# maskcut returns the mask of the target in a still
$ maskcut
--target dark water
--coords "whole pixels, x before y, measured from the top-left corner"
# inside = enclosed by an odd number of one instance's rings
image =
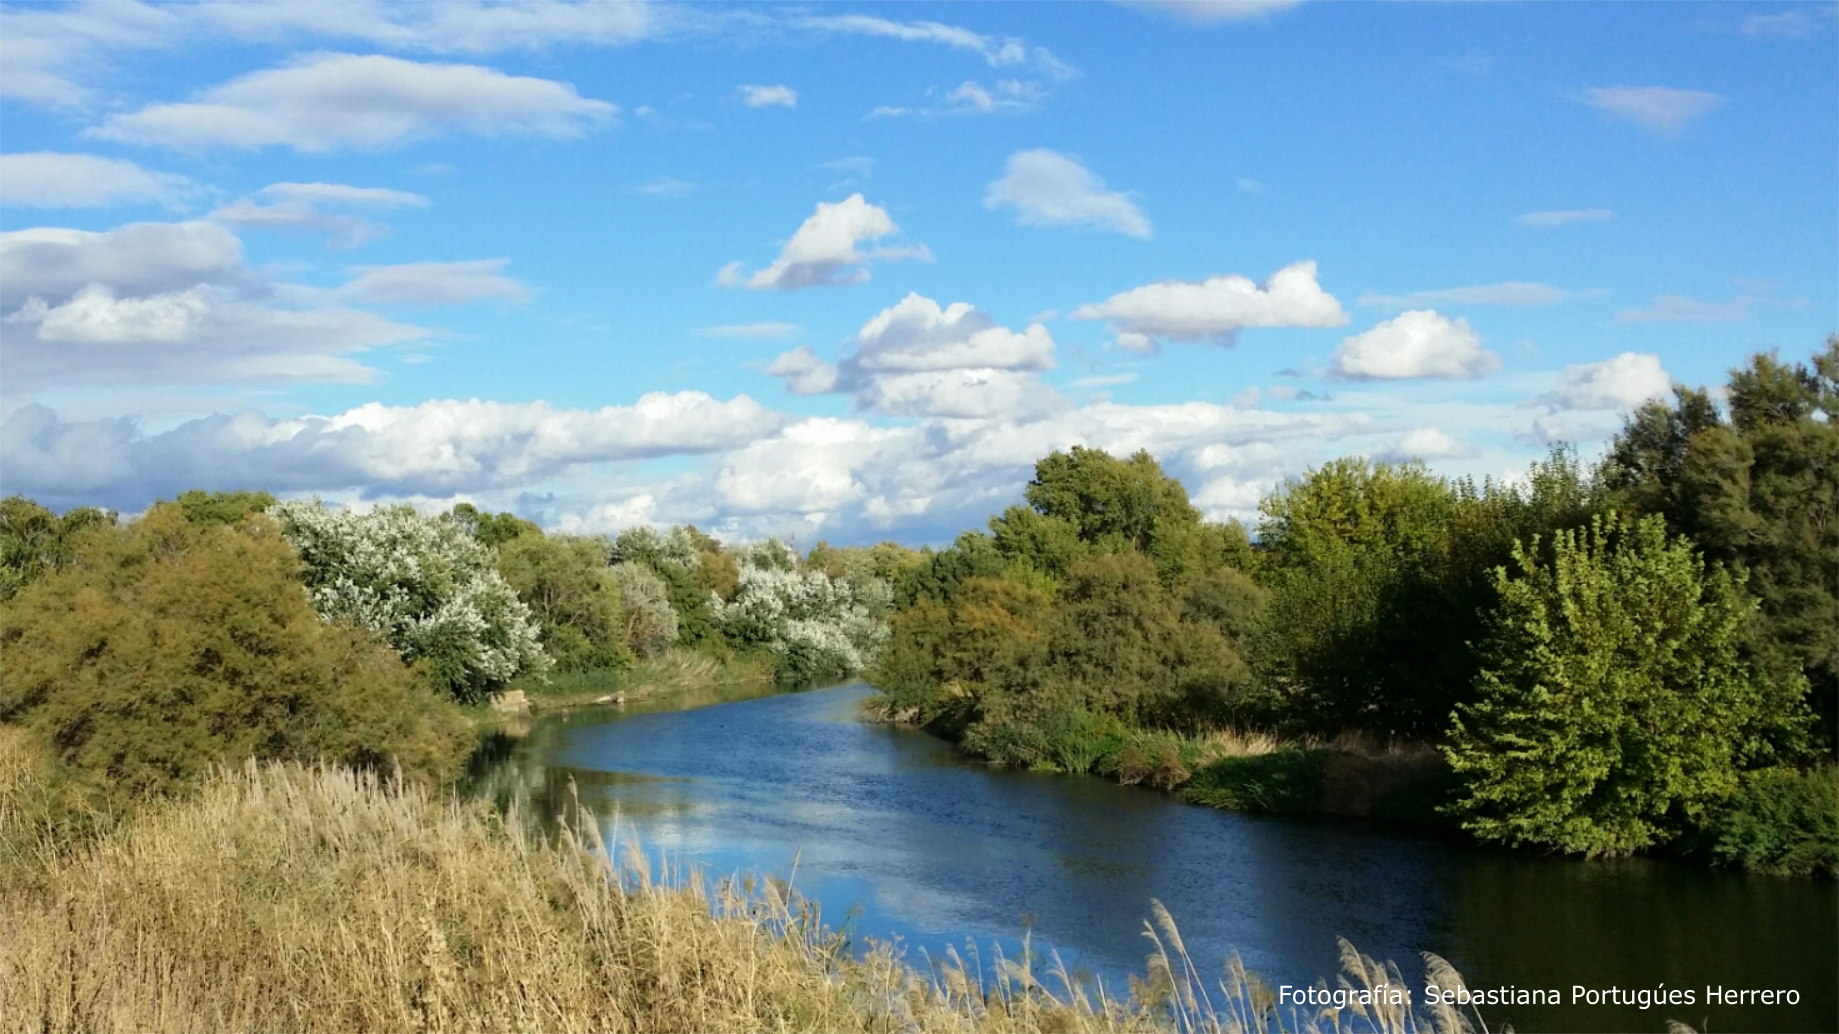
[[[489,744],[478,766],[480,791],[550,819],[567,805],[572,778],[584,804],[650,849],[716,873],[796,873],[795,886],[856,937],[900,938],[912,962],[973,941],[987,959],[996,940],[1012,953],[1023,930],[1032,927],[1036,949],[1056,948],[1069,966],[1119,989],[1152,948],[1142,934],[1152,898],[1169,908],[1196,964],[1214,974],[1233,949],[1271,984],[1308,985],[1336,974],[1338,935],[1369,955],[1399,962],[1415,992],[1422,987],[1420,951],[1442,954],[1476,987],[1557,988],[1565,1005],[1483,1007],[1490,1029],[1664,1031],[1669,1019],[1711,1032],[1839,1029],[1839,893],[1833,884],[1754,878],[1646,859],[1591,863],[1510,855],[1358,821],[1248,816],[1183,805],[1157,792],[1086,778],[1000,771],[969,764],[926,734],[860,723],[854,716],[867,687],[859,686],[714,703],[719,697],[674,702],[691,710],[595,711],[540,719],[526,737]],[[1571,1003],[1573,986],[1633,992],[1662,986],[1693,991],[1696,1004],[1652,1009]],[[1705,986],[1797,989],[1799,1006],[1708,1006]]]

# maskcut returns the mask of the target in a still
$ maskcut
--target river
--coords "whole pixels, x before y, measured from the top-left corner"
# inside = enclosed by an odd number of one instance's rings
[[[1272,985],[1308,985],[1337,973],[1337,937],[1402,967],[1414,992],[1422,987],[1420,951],[1442,954],[1476,987],[1554,988],[1565,1005],[1483,1007],[1490,1029],[1665,1031],[1669,1019],[1714,1032],[1839,1029],[1839,891],[1835,884],[1750,877],[1649,858],[1588,863],[1507,853],[1365,821],[1242,815],[1184,805],[1162,793],[1098,779],[995,770],[965,761],[935,737],[856,720],[865,685],[789,694],[739,689],[537,718],[524,736],[489,740],[475,761],[475,790],[547,822],[565,809],[571,782],[605,826],[667,858],[718,873],[795,874],[795,887],[856,938],[900,939],[911,961],[974,943],[987,960],[994,942],[1012,954],[1027,928],[1038,951],[1057,950],[1069,966],[1122,991],[1124,972],[1141,972],[1150,945],[1142,934],[1152,898],[1172,912],[1195,964],[1215,974],[1233,949]],[[1574,988],[1692,990],[1697,1004],[1648,1009],[1571,1003]],[[1708,1006],[1707,987],[1798,990],[1800,1005]]]

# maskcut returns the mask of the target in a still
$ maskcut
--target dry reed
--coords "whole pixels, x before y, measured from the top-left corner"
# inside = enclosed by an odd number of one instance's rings
[[[537,841],[483,807],[345,769],[251,764],[219,774],[190,799],[148,806],[122,828],[85,842],[7,858],[0,873],[0,1031],[245,1030],[963,1031],[1264,1030],[1279,1026],[1268,989],[1233,964],[1210,992],[1159,905],[1149,975],[1123,1003],[1075,984],[1055,959],[1043,981],[1032,953],[998,961],[993,978],[951,953],[924,975],[883,946],[858,956],[815,922],[815,912],[772,881],[745,888],[652,872],[636,850],[616,863],[590,820],[585,840],[565,830],[554,845]],[[18,731],[0,727],[0,834],[17,841],[32,816],[34,764]],[[1399,1015],[1380,1017],[1376,1030],[1463,1029],[1461,1018]],[[1345,1017],[1284,1015],[1284,1029],[1344,1028]]]

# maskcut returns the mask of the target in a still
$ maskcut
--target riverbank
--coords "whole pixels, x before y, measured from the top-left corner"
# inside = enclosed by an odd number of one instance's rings
[[[953,954],[918,972],[885,945],[856,954],[802,900],[776,881],[716,884],[679,872],[654,873],[637,850],[617,864],[591,821],[551,842],[526,837],[484,805],[341,768],[249,763],[238,771],[221,771],[189,798],[151,805],[98,840],[72,846],[47,837],[0,860],[0,901],[9,935],[0,946],[0,1030],[249,1029],[418,1029],[1162,1031],[1263,1027],[1279,1020],[1290,1029],[1345,1028],[1349,1017],[1275,1009],[1261,981],[1235,967],[1217,984],[1200,980],[1167,913],[1155,915],[1156,949],[1131,1001],[1092,996],[1044,960],[1023,953],[987,978]],[[17,729],[0,728],[0,835],[17,844],[47,773]],[[1374,1030],[1467,1030],[1469,1019],[1449,1009],[1382,1006],[1356,1009]],[[1356,989],[1383,983],[1389,970],[1348,951],[1349,980]]]
[[[947,713],[925,723],[916,709],[896,707],[886,696],[876,695],[863,702],[863,716],[870,721],[918,728],[954,743],[960,752],[990,764],[1052,773],[1097,775],[1125,784],[1162,789],[1190,803],[1231,811],[1373,818],[1452,830],[1456,824],[1441,811],[1455,787],[1454,773],[1433,746],[1419,742],[1381,739],[1354,731],[1331,738],[1285,736],[1263,731],[1223,729],[1198,736],[1129,727],[1113,719],[1081,712],[1057,714],[1051,722],[967,726]]]

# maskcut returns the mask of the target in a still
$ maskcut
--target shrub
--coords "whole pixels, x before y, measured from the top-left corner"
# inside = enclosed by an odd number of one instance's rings
[[[477,702],[521,673],[541,674],[550,667],[528,608],[492,566],[491,552],[453,521],[424,517],[408,506],[381,507],[368,514],[326,509],[317,502],[278,503],[271,511],[306,565],[306,580],[315,608],[325,620],[351,623],[380,634],[407,662],[421,664],[438,685],[462,702]]]
[[[1775,875],[1839,877],[1839,770],[1829,765],[1806,771],[1777,767],[1745,772],[1738,793],[1713,815],[1703,832],[1710,853],[1719,863]]]
[[[1182,791],[1182,797],[1190,802],[1223,809],[1263,812],[1310,812],[1316,810],[1321,798],[1323,782],[1329,758],[1328,751],[1287,748],[1266,754],[1226,758],[1212,763],[1195,774]]]
[[[731,602],[713,598],[714,614],[727,642],[769,650],[776,658],[782,681],[805,682],[851,675],[871,665],[890,634],[885,616],[891,593],[884,581],[867,575],[856,585],[801,566],[795,553],[780,543],[767,541],[740,553],[737,587]]]
[[[130,797],[148,797],[192,782],[216,765],[257,758],[322,759],[376,768],[399,761],[407,770],[442,777],[453,773],[469,744],[465,723],[395,656],[359,629],[326,625],[317,617],[295,574],[300,563],[271,521],[258,520],[239,527],[193,524],[174,505],[161,505],[127,528],[98,527],[77,538],[74,564],[45,578],[0,609],[0,640],[7,661],[0,671],[0,720],[24,724],[68,766]]]
[[[558,670],[568,672],[629,667],[632,659],[617,581],[607,562],[612,545],[604,539],[524,533],[508,539],[498,547],[496,568],[537,620],[541,644]]]

